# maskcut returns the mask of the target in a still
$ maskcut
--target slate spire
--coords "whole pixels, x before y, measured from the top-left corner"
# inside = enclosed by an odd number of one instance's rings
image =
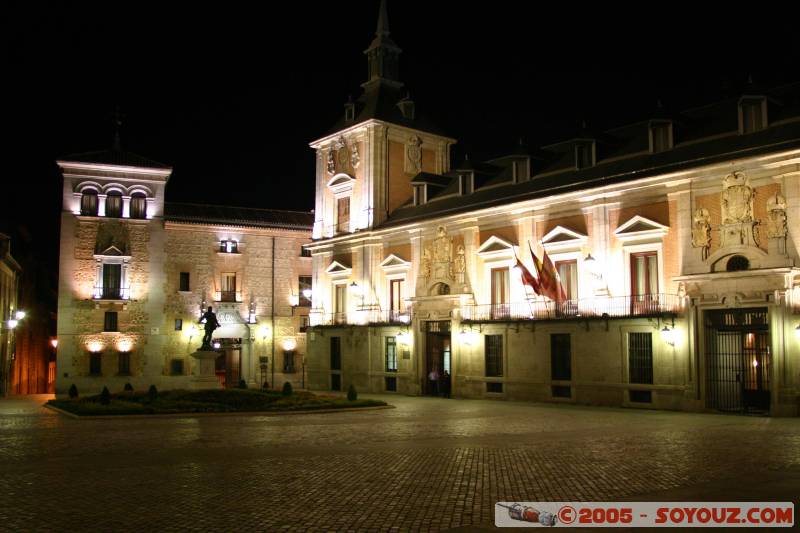
[[[390,35],[386,0],[381,0],[380,4],[375,37],[365,53],[368,59],[368,81],[362,85],[366,88],[380,82],[399,87],[403,85],[399,78],[399,57],[402,51],[394,42]]]

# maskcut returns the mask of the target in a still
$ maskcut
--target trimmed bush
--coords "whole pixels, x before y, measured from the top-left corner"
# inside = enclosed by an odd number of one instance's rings
[[[69,389],[68,394],[71,399],[75,399],[78,398],[79,394],[78,395],[78,390],[75,384],[72,384],[70,388]]]
[[[355,387],[352,383],[348,388],[347,397],[348,401],[355,401],[358,399],[358,395]]]
[[[150,402],[154,402],[157,398],[158,397],[158,393],[157,389],[155,385],[151,385],[148,390],[148,398]]]
[[[125,384],[124,389],[125,392],[133,392],[134,389],[131,383],[130,384],[129,382]]]
[[[100,400],[99,400],[102,405],[107,405],[110,403],[111,397],[110,392],[107,387],[105,385],[100,395]]]
[[[246,389],[248,388],[245,380],[241,379],[240,379],[238,383],[238,388],[241,389]]]
[[[291,396],[293,393],[293,388],[290,382],[285,382],[283,386],[282,393],[283,396]]]

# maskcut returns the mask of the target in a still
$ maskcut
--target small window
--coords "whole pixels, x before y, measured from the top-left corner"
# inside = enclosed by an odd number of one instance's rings
[[[307,331],[310,325],[310,321],[308,316],[306,315],[301,315],[300,318],[300,322],[299,331],[302,333]]]
[[[393,376],[391,377],[386,377],[385,380],[385,390],[388,392],[396,392],[397,390],[397,378]]]
[[[234,240],[222,240],[220,246],[220,252],[225,253],[238,253],[238,241]]]
[[[341,383],[341,374],[331,374],[331,390],[334,391],[341,391],[342,388]]]
[[[503,377],[503,340],[502,335],[485,335],[485,375],[488,377]]]
[[[184,359],[172,359],[170,363],[170,375],[175,376],[184,374]]]
[[[121,192],[117,191],[110,191],[107,196],[105,204],[106,206],[105,215],[108,217],[113,217],[118,218],[122,216],[122,196]]]
[[[646,390],[629,390],[629,396],[630,402],[641,403],[652,403],[652,391]]]
[[[355,106],[352,102],[348,102],[345,106],[345,120],[348,121],[353,121],[355,117]]]
[[[311,250],[303,246],[301,246],[300,252],[300,256],[303,257],[312,257],[312,255]]]
[[[179,291],[184,292],[190,292],[190,272],[180,272],[179,279]]]
[[[299,306],[304,307],[311,307],[312,303],[311,299],[312,293],[312,276],[299,276],[298,289],[299,287]]]
[[[98,195],[96,190],[92,189],[87,189],[83,191],[81,198],[81,203],[80,214],[86,216],[97,216],[98,212]]]
[[[119,352],[118,355],[118,375],[130,375],[130,352]]]
[[[652,334],[648,332],[631,332],[628,337],[629,343],[628,349],[629,365],[629,382],[640,384],[653,384],[653,363],[652,340]]]
[[[497,382],[487,382],[486,385],[486,391],[489,393],[502,393],[503,391],[503,383]]]
[[[567,385],[556,385],[551,388],[552,397],[557,398],[571,398],[571,387]]]
[[[174,326],[175,331],[181,331],[182,329],[182,319],[178,318],[179,319],[175,319],[175,328]]]
[[[551,334],[551,379],[554,381],[571,381],[571,338],[569,334]]]
[[[111,311],[106,311],[104,318],[104,332],[118,332],[118,313]]]
[[[90,375],[95,376],[100,376],[102,373],[102,355],[99,353],[91,353],[89,358],[90,368]]]
[[[385,337],[385,370],[388,372],[397,372],[398,368],[397,355],[397,350],[396,337],[392,336]]]
[[[146,219],[146,196],[140,192],[136,192],[131,196],[130,207],[130,218],[135,219]]]
[[[750,133],[764,129],[766,125],[765,124],[762,99],[747,99],[740,102],[742,124],[741,129],[742,133]]]
[[[283,352],[284,359],[283,362],[283,373],[295,373],[295,352],[292,350],[287,350]]]
[[[341,337],[330,337],[330,366],[331,370],[341,370]]]

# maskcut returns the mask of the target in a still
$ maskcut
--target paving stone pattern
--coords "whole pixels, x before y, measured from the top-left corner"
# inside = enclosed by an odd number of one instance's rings
[[[800,420],[549,405],[513,402],[385,396],[397,409],[347,413],[281,416],[236,416],[102,420],[73,420],[39,408],[42,398],[0,401],[0,531],[437,531],[492,526],[496,501],[564,501],[634,499],[637,494],[649,494],[730,478],[732,490],[759,473],[800,470]]]

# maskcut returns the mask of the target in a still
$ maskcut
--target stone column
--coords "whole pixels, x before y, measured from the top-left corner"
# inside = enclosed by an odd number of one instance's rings
[[[475,303],[481,303],[480,299],[484,294],[482,281],[480,278],[477,251],[480,246],[479,226],[472,226],[461,229],[464,241],[466,265],[466,271],[467,279],[464,281],[472,293]]]

